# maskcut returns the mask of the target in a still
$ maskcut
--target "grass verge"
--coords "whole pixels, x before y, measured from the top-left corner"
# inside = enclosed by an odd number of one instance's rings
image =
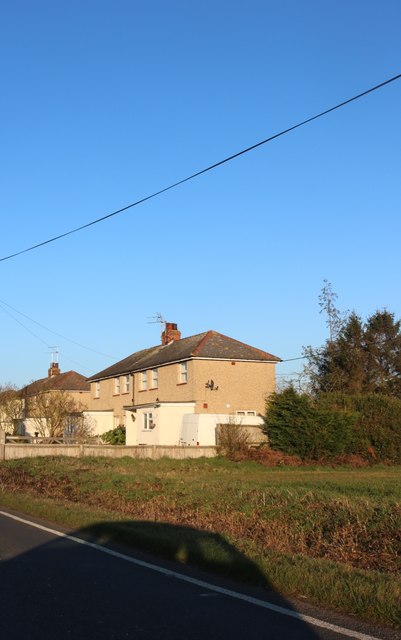
[[[194,564],[232,577],[268,587],[283,595],[302,596],[313,602],[351,613],[376,622],[401,626],[401,579],[399,575],[401,528],[399,468],[349,469],[266,469],[252,463],[231,463],[219,460],[187,461],[84,460],[58,459],[37,459],[8,462],[0,464],[0,501],[4,506],[22,511],[80,531],[102,543],[123,542],[183,563]]]

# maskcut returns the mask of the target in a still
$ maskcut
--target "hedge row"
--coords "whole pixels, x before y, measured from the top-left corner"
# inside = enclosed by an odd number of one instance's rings
[[[265,429],[271,448],[292,455],[298,456],[303,460],[328,460],[344,455],[359,455],[365,459],[381,462],[401,463],[401,400],[391,397],[373,394],[363,396],[325,393],[313,398],[305,394],[298,393],[291,387],[282,392],[274,394],[268,401],[265,418]]]

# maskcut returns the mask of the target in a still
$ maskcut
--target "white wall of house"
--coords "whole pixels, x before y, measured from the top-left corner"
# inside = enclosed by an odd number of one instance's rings
[[[87,420],[92,431],[92,435],[101,435],[106,432],[114,428],[113,410],[105,410],[103,411],[88,411],[82,412],[86,420]]]
[[[21,435],[25,435],[30,437],[34,437],[40,430],[38,422],[41,422],[42,428],[46,432],[46,423],[45,419],[40,419],[26,418],[20,421],[20,427],[18,431]]]
[[[251,441],[264,440],[258,427],[263,425],[263,419],[259,416],[249,416],[221,414],[195,414],[195,403],[160,403],[155,406],[151,405],[138,408],[135,412],[126,410],[126,445],[163,445],[212,446],[216,445],[216,428],[218,424],[235,424],[248,427],[251,435]]]
[[[217,444],[216,427],[221,424],[237,425],[245,428],[248,432],[251,444],[261,442],[266,439],[263,435],[261,429],[263,425],[263,419],[259,416],[246,416],[231,414],[194,414],[183,416],[180,440],[180,444],[190,446],[212,446]]]
[[[91,429],[91,435],[100,435],[109,430],[114,428],[113,419],[113,410],[108,411],[85,411],[83,414]],[[36,432],[40,431],[38,423],[39,419],[26,418],[20,421],[20,427],[18,431],[20,435],[25,435],[29,437],[34,437]],[[45,419],[41,419],[43,432],[46,432],[46,423]]]
[[[195,408],[195,402],[185,402],[181,403],[159,403],[155,405],[149,405],[137,408],[136,412],[126,410],[126,445],[178,445],[180,442],[180,435],[183,416],[194,412]]]
[[[11,421],[4,418],[5,419],[0,419],[0,431],[3,431],[7,433],[11,433],[12,435],[14,428],[14,423]]]

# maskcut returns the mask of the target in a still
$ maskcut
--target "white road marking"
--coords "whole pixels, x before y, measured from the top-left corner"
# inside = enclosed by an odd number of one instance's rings
[[[248,603],[304,622],[311,625],[335,632],[341,635],[362,640],[380,640],[379,638],[332,624],[320,619],[305,615],[300,613],[244,594],[220,587],[198,579],[190,577],[175,571],[170,570],[148,562],[140,560],[100,545],[47,527],[39,524],[19,517],[0,510],[0,515],[32,527],[46,532],[58,537],[63,538],[88,547],[138,566],[152,570],[169,577],[173,577],[177,579],[209,590],[217,594],[223,595],[243,601]]]

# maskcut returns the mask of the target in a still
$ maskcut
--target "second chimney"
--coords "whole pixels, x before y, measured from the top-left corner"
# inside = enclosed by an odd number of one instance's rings
[[[165,329],[162,333],[162,345],[166,345],[172,342],[181,338],[181,332],[177,328],[177,324],[173,323],[165,322]]]
[[[50,378],[52,377],[60,374],[59,364],[55,362],[53,362],[50,364],[50,368],[48,370],[48,377]]]

